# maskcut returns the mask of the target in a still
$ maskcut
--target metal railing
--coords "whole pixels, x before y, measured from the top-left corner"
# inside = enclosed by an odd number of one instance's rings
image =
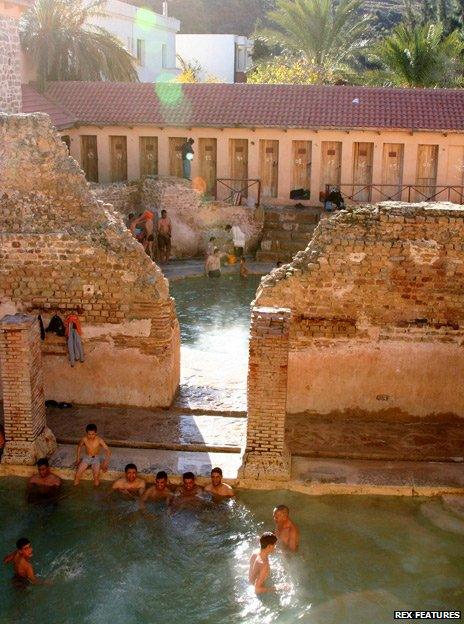
[[[256,203],[259,207],[261,198],[261,183],[260,179],[243,179],[221,178],[217,178],[217,186],[216,197],[218,194],[219,188],[224,187],[230,193],[222,201],[232,201],[236,193],[240,193],[243,197],[247,196],[250,189],[256,189],[257,195]]]
[[[400,185],[374,184],[364,185],[348,184],[334,185],[326,184],[326,197],[334,187],[339,189],[345,201],[356,203],[360,203],[372,201],[402,201],[410,203],[414,202],[443,201],[450,201],[461,204],[464,203],[464,185]]]

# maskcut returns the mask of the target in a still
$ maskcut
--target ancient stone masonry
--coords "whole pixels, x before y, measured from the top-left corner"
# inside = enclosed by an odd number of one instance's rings
[[[0,16],[0,112],[11,113],[19,113],[21,108],[20,47],[18,29],[18,20]]]
[[[172,255],[177,258],[203,255],[210,237],[215,236],[217,245],[224,249],[231,238],[223,228],[228,224],[239,224],[246,237],[248,251],[256,249],[262,233],[263,217],[262,212],[243,206],[235,206],[222,201],[205,201],[201,192],[194,189],[188,181],[174,177],[147,177],[135,183],[126,184],[112,184],[92,185],[97,197],[113,204],[116,209],[126,217],[131,212],[138,213],[145,209],[154,209],[159,213],[161,209],[166,209],[171,220],[173,228],[172,245]]]
[[[358,410],[381,419],[387,414],[391,418],[447,413],[464,416],[464,386],[461,382],[464,375],[464,207],[448,204],[415,204],[386,203],[376,206],[366,206],[342,212],[320,223],[307,249],[297,254],[292,263],[274,270],[261,284],[256,301],[257,306],[289,307],[293,313],[289,350],[288,412],[322,414]]]
[[[56,441],[51,431],[46,427],[42,363],[39,324],[36,318],[24,315],[6,315],[0,322],[0,358],[2,362],[1,372],[3,389],[4,419],[5,432],[7,441],[2,459],[3,463],[20,464],[33,464],[40,458],[50,455],[56,448]]]
[[[248,407],[247,444],[240,476],[244,479],[286,480],[290,475],[290,459],[285,444],[285,425],[287,394],[288,360],[288,347],[291,313],[288,309],[254,307],[251,322],[248,385]]]
[[[76,162],[67,155],[66,147],[53,130],[46,115],[36,114],[27,116],[0,116],[0,316],[18,311],[42,315],[46,325],[54,312],[64,317],[71,312],[78,312],[83,325],[83,338],[86,360],[72,368],[68,365],[64,338],[49,333],[42,345],[46,398],[85,404],[107,404],[148,406],[170,406],[178,385],[180,348],[179,328],[173,301],[169,296],[167,280],[126,228],[119,213],[94,197]]]

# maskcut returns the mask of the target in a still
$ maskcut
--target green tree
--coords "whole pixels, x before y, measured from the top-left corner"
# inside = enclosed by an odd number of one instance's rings
[[[266,43],[280,46],[285,53],[316,67],[321,81],[325,81],[328,76],[332,76],[339,71],[343,71],[354,62],[359,52],[366,47],[369,37],[370,17],[362,12],[362,0],[295,0],[277,0],[277,7],[266,15],[272,26],[257,33]]]
[[[89,18],[104,15],[101,8],[104,0],[92,0],[88,3],[83,0],[36,0],[35,4],[24,14],[20,22],[20,35],[22,48],[36,63],[39,87],[43,89],[47,81],[58,80],[88,80],[138,81],[135,60],[123,46],[117,38],[103,28],[88,23]]]
[[[247,82],[254,84],[313,84],[319,82],[319,76],[317,68],[301,60],[285,62],[279,59],[279,62],[264,62],[257,65],[252,70],[247,76]]]
[[[405,24],[400,24],[374,48],[372,60],[379,64],[380,69],[368,73],[373,83],[407,87],[443,87],[456,86],[461,82],[462,62],[461,56],[464,48],[462,36],[457,30],[446,36],[442,24],[438,23],[412,27]]]

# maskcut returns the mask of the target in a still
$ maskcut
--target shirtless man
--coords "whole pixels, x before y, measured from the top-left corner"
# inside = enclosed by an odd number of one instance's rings
[[[195,475],[191,472],[187,472],[183,474],[183,483],[176,489],[172,502],[173,506],[180,506],[186,504],[194,504],[198,502],[198,498],[201,494],[203,490],[195,481]]]
[[[140,505],[141,509],[145,509],[147,501],[166,501],[168,505],[173,495],[167,486],[168,486],[168,477],[166,471],[159,471],[156,475],[155,484],[147,489],[140,500]]]
[[[276,527],[276,534],[280,542],[284,548],[292,552],[296,552],[298,550],[299,542],[299,530],[298,528],[289,517],[289,508],[284,505],[279,505],[273,509],[273,515]]]
[[[223,477],[222,469],[218,467],[214,467],[211,472],[211,484],[208,484],[205,488],[205,492],[210,492],[213,496],[222,497],[234,497],[235,495],[234,491],[231,486],[222,482],[222,475]]]
[[[29,583],[36,584],[43,582],[35,576],[32,564],[30,563],[33,553],[32,546],[28,538],[19,538],[16,543],[16,550],[3,558],[3,563],[6,564],[13,563],[14,569],[14,576],[12,580],[14,585],[19,588],[25,588]]]
[[[172,225],[169,217],[167,217],[167,211],[162,209],[161,213],[161,217],[158,222],[158,245],[160,257],[160,262],[165,262],[166,264],[169,260],[171,248]]]
[[[86,434],[79,443],[77,449],[76,463],[77,469],[74,481],[74,486],[78,485],[83,474],[88,467],[92,466],[94,486],[100,485],[100,468],[105,473],[108,469],[109,459],[112,453],[102,438],[97,435],[97,428],[95,424],[88,424],[86,428]],[[101,450],[103,450],[105,457],[102,463],[100,455]],[[85,454],[81,462],[81,451],[85,446]]]
[[[276,586],[265,587],[265,585],[270,573],[269,555],[275,550],[277,539],[276,535],[271,532],[264,532],[260,538],[260,549],[255,551],[250,558],[249,571],[249,583],[254,586],[256,595],[267,593],[276,592],[279,588]]]
[[[36,488],[38,492],[48,493],[52,491],[56,491],[60,487],[62,483],[60,478],[52,473],[50,469],[48,459],[46,458],[40,458],[37,463],[38,472],[32,476],[30,478],[28,482],[28,489]]]
[[[130,463],[125,466],[125,476],[116,480],[112,486],[112,490],[120,492],[126,495],[135,496],[142,496],[145,490],[146,484],[144,479],[138,477],[138,471],[136,465],[132,463]]]

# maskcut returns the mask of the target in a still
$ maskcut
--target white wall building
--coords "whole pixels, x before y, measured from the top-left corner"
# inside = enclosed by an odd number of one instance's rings
[[[181,34],[176,36],[176,46],[177,54],[186,62],[201,66],[200,79],[204,80],[209,76],[213,76],[225,83],[243,82],[245,78],[244,74],[251,68],[252,61],[251,57],[253,48],[253,42],[245,36],[222,34]]]
[[[156,13],[146,8],[142,8],[129,3],[118,0],[107,0],[103,10],[107,14],[103,17],[94,18],[91,22],[104,28],[118,37],[127,50],[136,58],[139,78],[140,82],[151,82],[166,75],[166,80],[180,72],[176,67],[176,34],[180,28],[180,23],[177,19]]]

